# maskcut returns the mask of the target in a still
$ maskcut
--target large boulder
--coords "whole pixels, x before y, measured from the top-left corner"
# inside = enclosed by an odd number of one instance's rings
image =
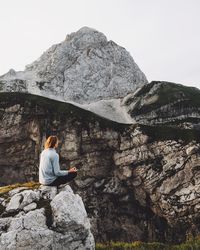
[[[81,250],[86,249],[95,249],[95,245],[93,236],[90,230],[90,222],[88,217],[81,197],[73,192],[70,186],[66,185],[59,189],[56,187],[40,186],[39,188],[31,190],[27,188],[16,188],[9,192],[1,195],[0,205],[1,209],[0,226],[0,250],[9,250],[16,249],[25,250],[70,249],[68,250],[79,249]]]

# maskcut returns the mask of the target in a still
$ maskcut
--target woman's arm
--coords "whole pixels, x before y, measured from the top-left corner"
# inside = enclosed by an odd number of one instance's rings
[[[60,155],[56,154],[55,155],[52,162],[54,173],[56,176],[63,176],[68,175],[68,171],[66,170],[60,170],[59,160],[59,156]]]

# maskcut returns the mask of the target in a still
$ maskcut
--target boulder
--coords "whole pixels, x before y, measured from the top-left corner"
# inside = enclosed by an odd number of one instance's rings
[[[0,226],[0,250],[12,250],[16,249],[25,250],[33,250],[68,249],[70,250],[77,249],[81,250],[86,249],[88,250],[95,249],[95,244],[93,236],[90,229],[90,221],[88,217],[81,197],[73,192],[70,186],[66,185],[60,189],[56,187],[41,186],[37,189],[27,190],[17,188],[8,193],[3,195],[4,199],[3,205],[1,205]]]

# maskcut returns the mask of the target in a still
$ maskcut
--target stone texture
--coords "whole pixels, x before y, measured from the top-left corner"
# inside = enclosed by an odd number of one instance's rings
[[[120,240],[125,241],[141,240],[178,242],[184,240],[187,234],[199,234],[200,223],[199,218],[200,150],[200,132],[195,124],[200,122],[198,116],[191,122],[190,128],[186,128],[179,123],[175,124],[170,119],[168,124],[164,123],[158,125],[156,122],[150,126],[144,123],[144,118],[139,124],[129,125],[112,122],[70,105],[31,95],[12,93],[3,93],[0,100],[0,114],[1,118],[0,129],[0,162],[1,172],[0,181],[2,185],[30,180],[38,180],[38,172],[39,154],[46,136],[53,134],[57,134],[60,140],[59,150],[61,168],[76,166],[78,170],[78,177],[70,184],[75,192],[82,197],[91,223],[91,229],[96,241]],[[40,187],[39,191],[43,198],[53,199],[58,195],[57,190]],[[31,191],[23,190],[12,191],[13,197],[18,197],[16,204],[19,212],[24,213],[19,197],[21,193]],[[187,105],[182,109],[176,109],[179,115],[186,114]],[[26,198],[29,202],[24,203],[24,207],[38,201]],[[188,119],[192,106],[184,117]],[[190,99],[193,104],[197,106],[196,100]],[[5,204],[5,197],[3,199],[1,204]],[[163,89],[170,86],[163,85]],[[172,114],[169,110],[168,118]],[[40,209],[39,205],[34,211]],[[64,206],[59,209],[64,211]]]
[[[71,250],[78,249],[95,249],[93,236],[90,230],[90,222],[81,198],[78,194],[74,194],[72,190],[69,186],[65,186],[61,192],[55,187],[46,187],[42,186],[38,189],[22,191],[20,193],[12,194],[16,190],[12,190],[7,196],[4,209],[2,207],[0,222],[0,249],[5,250],[13,250],[17,249],[26,250],[34,250],[67,249]],[[38,197],[37,201],[30,203],[33,196],[34,197]],[[15,198],[17,206],[12,206],[12,210],[7,208],[11,208],[11,203],[13,204]],[[19,197],[20,194],[22,198],[19,202],[15,197]],[[28,205],[24,207],[24,200],[29,203]],[[57,195],[51,195],[55,193],[55,188]],[[12,218],[11,216],[10,212],[12,212]]]
[[[190,129],[192,128],[200,130],[200,125],[199,121],[200,117],[200,101],[199,103],[200,90],[196,88],[192,87],[187,87],[183,85],[169,82],[159,81],[153,81],[151,83],[139,88],[133,93],[130,94],[123,98],[122,102],[122,106],[124,106],[128,114],[138,122],[141,124],[152,125],[167,125],[181,128]]]

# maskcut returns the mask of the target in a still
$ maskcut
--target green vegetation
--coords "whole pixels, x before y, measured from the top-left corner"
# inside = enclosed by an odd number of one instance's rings
[[[113,242],[113,241],[106,243],[96,243],[96,250],[199,250],[200,248],[200,237],[195,237],[197,238],[192,238],[190,239],[184,243],[177,245],[172,245],[160,243],[159,242],[145,243],[140,241],[130,242],[132,243],[120,242]]]
[[[200,91],[198,88],[185,86],[184,85],[167,82],[164,82],[158,90],[159,99],[158,100],[159,104],[162,105],[176,101],[177,101],[178,98],[181,98],[191,100],[192,105],[195,106],[200,106]]]
[[[138,115],[142,113],[144,114],[162,106],[165,105],[174,103],[174,107],[177,106],[181,108],[182,107],[188,108],[191,107],[195,108],[200,107],[200,91],[198,88],[185,86],[183,85],[170,82],[156,82],[154,81],[144,86],[136,95],[136,97],[142,98],[141,99],[136,108],[132,111],[132,115]],[[155,102],[151,104],[147,105],[140,105],[143,98],[150,90],[155,84],[162,84],[155,91],[152,95],[158,95],[158,100]],[[182,100],[181,101],[177,103],[178,100]]]
[[[158,94],[159,98],[157,102],[157,104],[162,105],[167,104],[172,102],[177,101],[178,98],[188,99],[191,100],[193,105],[195,106],[199,106],[200,104],[200,91],[199,89],[194,87],[184,86],[185,85],[169,82],[158,82],[154,81],[146,85],[138,92],[136,96],[141,96],[149,92],[152,87],[156,84],[161,83],[160,87],[154,92],[154,94]]]
[[[165,245],[161,243],[153,242],[155,243],[145,243],[138,241],[136,241],[131,243],[121,242],[112,242],[105,244],[97,243],[96,246],[96,250],[133,250],[131,249],[138,250],[142,250],[146,249],[153,250],[165,250]]]

